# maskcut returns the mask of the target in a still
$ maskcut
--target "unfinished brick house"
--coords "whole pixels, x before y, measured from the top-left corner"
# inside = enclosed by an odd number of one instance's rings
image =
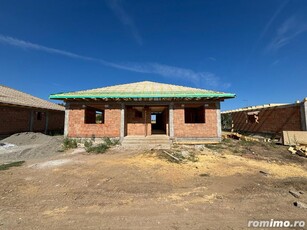
[[[57,99],[64,100],[66,104],[65,123],[65,135],[69,137],[119,137],[123,140],[125,137],[134,136],[150,136],[160,134],[176,140],[213,141],[213,142],[220,141],[221,137],[220,112],[220,102],[225,99],[235,97],[235,94],[224,93],[187,87],[145,81],[135,83],[119,85],[82,91],[56,94],[51,95],[49,99]]]
[[[47,101],[22,92],[13,89],[2,85],[0,85],[0,136],[3,137],[16,133],[29,131],[34,132],[42,132],[46,133],[55,132],[62,132],[64,128],[64,123],[65,109],[64,107]]]
[[[290,104],[271,104],[259,106],[254,106],[228,111],[222,112],[223,129],[239,132],[280,135],[284,131],[303,131],[307,130],[307,124],[306,126],[307,116],[307,97],[303,101]]]

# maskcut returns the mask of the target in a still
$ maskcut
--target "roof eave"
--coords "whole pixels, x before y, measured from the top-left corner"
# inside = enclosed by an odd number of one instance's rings
[[[234,94],[229,93],[225,94],[204,94],[196,95],[198,94],[190,95],[183,95],[185,94],[179,95],[128,95],[124,96],[100,95],[51,95],[50,94],[49,99],[59,100],[76,99],[125,99],[129,98],[134,99],[138,98],[140,99],[161,98],[170,98],[168,99],[177,98],[208,98],[229,99],[234,98],[237,96]]]

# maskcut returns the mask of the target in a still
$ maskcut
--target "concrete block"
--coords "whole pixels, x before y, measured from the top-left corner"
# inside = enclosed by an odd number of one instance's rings
[[[283,144],[286,145],[296,145],[300,144],[303,145],[307,145],[307,131],[283,131]]]

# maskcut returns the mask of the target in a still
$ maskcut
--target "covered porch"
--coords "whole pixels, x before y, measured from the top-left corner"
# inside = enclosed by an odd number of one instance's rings
[[[121,106],[121,130],[120,134],[121,138],[128,136],[144,136],[144,137],[156,135],[163,135],[169,137],[174,137],[173,126],[173,103],[161,104],[153,104],[149,105],[143,104],[124,104],[124,102]]]

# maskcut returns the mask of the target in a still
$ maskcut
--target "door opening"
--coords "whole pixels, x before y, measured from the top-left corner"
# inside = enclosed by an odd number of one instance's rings
[[[165,109],[163,111],[151,112],[151,125],[152,135],[157,134],[165,134],[167,133],[166,130],[167,129],[166,124],[167,119]]]

